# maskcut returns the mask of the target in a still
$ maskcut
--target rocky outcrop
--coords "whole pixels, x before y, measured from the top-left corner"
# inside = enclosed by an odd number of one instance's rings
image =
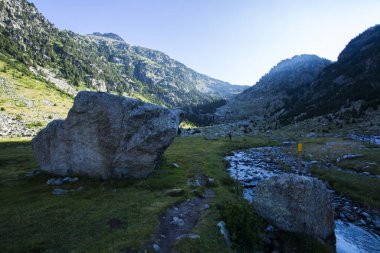
[[[305,233],[323,239],[329,237],[334,231],[334,211],[332,201],[332,196],[323,182],[314,178],[299,176],[292,174],[290,175],[275,176],[258,184],[255,193],[254,202],[254,206],[257,211],[261,215],[271,223],[283,230],[292,232]]]
[[[68,82],[62,79],[58,78],[57,78],[56,74],[49,69],[41,67],[39,67],[36,69],[33,67],[29,67],[29,68],[33,73],[51,83],[55,85],[58,89],[63,91],[71,95],[76,95],[77,93],[76,89],[71,86]],[[99,87],[98,90],[101,91],[105,91],[107,90],[103,87]],[[99,86],[92,85],[96,88]]]
[[[180,112],[149,104],[129,98],[109,94],[83,91],[77,95],[66,120],[54,120],[33,139],[33,148],[36,160],[40,165],[42,170],[52,174],[63,175],[77,174],[97,178],[107,179],[112,178],[142,178],[152,172],[159,158],[177,135],[180,118]]]
[[[14,116],[9,115],[5,113],[0,113],[0,137],[30,137],[35,135],[38,129],[36,128],[28,128],[26,123],[23,121],[19,120]]]

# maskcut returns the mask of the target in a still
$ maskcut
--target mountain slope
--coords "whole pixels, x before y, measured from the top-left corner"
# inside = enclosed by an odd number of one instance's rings
[[[227,97],[243,90],[244,86],[234,86],[198,73],[166,55],[161,52],[144,48],[131,46],[123,41],[119,36],[111,33],[106,34],[96,33],[84,36],[68,31],[62,31],[56,28],[44,17],[38,11],[34,5],[24,0],[0,0],[0,52],[12,57],[26,66],[32,66],[37,70],[54,73],[57,78],[62,79],[78,90],[85,87],[133,96],[146,96],[150,101],[171,106],[180,106],[190,104],[197,104],[212,101],[214,96]]]
[[[0,136],[16,137],[19,136],[31,136],[35,135],[39,128],[43,127],[51,120],[65,117],[73,102],[73,97],[68,95],[55,87],[52,83],[47,82],[42,78],[32,74],[26,67],[19,63],[0,54]]]
[[[315,116],[338,111],[343,107],[348,107],[360,100],[360,111],[363,111],[370,107],[376,108],[380,101],[380,24],[368,29],[350,41],[343,51],[339,54],[338,61],[326,67],[312,84],[309,90],[304,94],[294,94],[300,97],[299,102],[287,108],[287,113],[283,115],[282,121],[286,123],[290,122],[295,116],[299,119],[309,118]]]
[[[222,118],[227,120],[248,119],[246,118],[262,119],[265,117],[275,116],[277,117],[284,112],[283,108],[292,103],[291,95],[295,90],[303,91],[308,89],[312,82],[318,75],[323,68],[330,64],[330,61],[314,55],[300,55],[282,61],[274,67],[265,75],[261,78],[257,84],[253,86],[229,100],[226,105],[217,109],[217,115]]]

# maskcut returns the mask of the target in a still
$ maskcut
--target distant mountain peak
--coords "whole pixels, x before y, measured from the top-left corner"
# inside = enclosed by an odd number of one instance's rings
[[[272,74],[284,71],[294,71],[295,69],[299,69],[303,70],[301,69],[307,66],[304,65],[311,64],[317,64],[322,62],[324,65],[326,62],[331,63],[330,61],[324,58],[311,54],[299,54],[301,55],[296,55],[290,58],[285,59],[279,62],[278,64],[271,68],[270,72],[267,74]]]
[[[264,86],[273,88],[276,87],[280,87],[284,83],[291,86],[298,85],[302,83],[310,83],[322,69],[326,66],[332,62],[328,59],[322,58],[316,55],[306,54],[302,54],[300,55],[296,55],[290,58],[281,61],[273,67],[271,68],[269,72],[262,77],[256,85],[260,86]],[[249,89],[257,89],[252,87]]]
[[[92,35],[100,37],[103,37],[119,41],[124,42],[125,42],[123,38],[118,35],[114,33],[106,33],[94,32]]]
[[[312,83],[322,70],[332,62],[316,55],[301,54],[281,61],[276,65],[253,86],[240,93],[228,101],[227,104],[217,109],[217,115],[228,121],[231,120],[252,118],[261,119],[265,117],[269,117],[277,118],[285,111],[281,110],[288,105],[290,96],[295,93],[302,92],[310,87]]]

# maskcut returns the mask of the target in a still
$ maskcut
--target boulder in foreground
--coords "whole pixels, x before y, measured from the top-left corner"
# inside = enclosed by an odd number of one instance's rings
[[[254,206],[258,213],[266,219],[272,224],[285,231],[301,233],[305,233],[323,239],[329,237],[334,231],[334,212],[332,200],[332,195],[323,182],[314,178],[292,175],[276,176],[259,183],[255,191],[254,202]]]
[[[36,160],[44,171],[61,176],[76,174],[105,179],[114,178],[142,178],[152,172],[162,154],[171,143],[177,135],[180,118],[180,112],[149,104],[130,98],[103,93],[83,91],[77,95],[66,120],[54,120],[33,139],[33,149]]]

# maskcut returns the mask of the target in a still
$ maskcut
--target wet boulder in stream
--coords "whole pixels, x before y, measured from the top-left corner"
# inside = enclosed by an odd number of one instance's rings
[[[323,239],[329,237],[334,231],[334,212],[331,192],[326,187],[324,183],[318,179],[291,174],[288,175],[275,176],[259,183],[255,191],[254,198],[254,206],[258,213],[262,216],[269,222],[282,230],[291,232],[304,233]]]

